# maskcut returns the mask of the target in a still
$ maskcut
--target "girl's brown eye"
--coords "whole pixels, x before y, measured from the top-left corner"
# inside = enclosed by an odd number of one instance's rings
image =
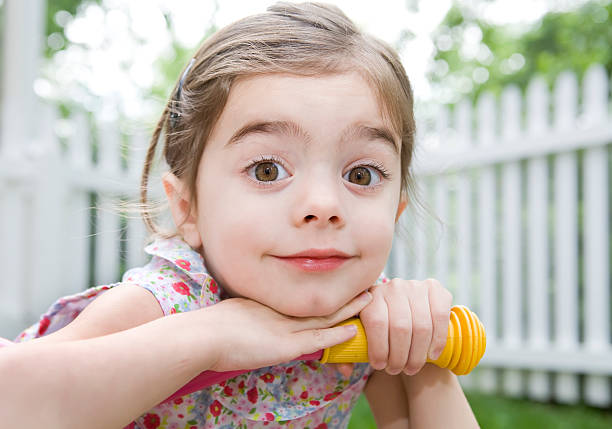
[[[348,181],[359,185],[366,186],[370,184],[372,178],[370,172],[367,168],[363,167],[357,167],[350,170],[348,174]]]
[[[262,181],[273,181],[277,179],[279,174],[279,170],[276,164],[272,162],[263,162],[256,165],[254,173],[257,180]]]

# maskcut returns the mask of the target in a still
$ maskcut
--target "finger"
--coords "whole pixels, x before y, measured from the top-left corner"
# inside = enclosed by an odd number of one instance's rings
[[[296,356],[318,352],[319,351],[347,341],[356,335],[358,329],[353,325],[344,325],[329,328],[311,329],[298,332],[293,335],[290,342],[297,346]]]
[[[409,375],[414,375],[421,369],[426,362],[427,354],[430,346],[432,335],[432,323],[428,295],[428,287],[422,282],[415,282],[411,282],[410,299],[410,305],[412,316],[412,340],[407,364],[403,371]]]
[[[364,290],[361,294],[354,298],[335,312],[326,316],[315,317],[295,318],[299,325],[300,330],[323,328],[331,327],[351,317],[356,315],[367,305],[371,302],[372,296],[370,292]]]
[[[438,358],[446,345],[450,315],[450,309],[452,302],[452,294],[446,289],[435,279],[426,280],[432,285],[429,289],[429,302],[432,319],[432,339],[428,354],[429,358],[433,360]]]
[[[379,370],[387,367],[387,362],[389,349],[388,336],[388,314],[387,305],[384,299],[384,296],[380,286],[375,286],[370,289],[372,293],[373,299],[360,313],[360,318],[365,330],[368,343],[368,358],[371,366],[375,369]]]
[[[402,280],[393,280],[387,287],[385,298],[388,310],[389,328],[389,352],[386,372],[392,375],[399,374],[405,367],[407,363],[411,346],[412,334],[412,313],[409,302],[402,287]]]

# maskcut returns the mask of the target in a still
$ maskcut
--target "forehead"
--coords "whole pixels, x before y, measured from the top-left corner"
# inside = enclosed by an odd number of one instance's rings
[[[398,140],[391,130],[391,125],[382,114],[376,93],[364,78],[359,73],[343,73],[318,76],[301,76],[290,74],[271,74],[240,77],[233,84],[226,105],[213,131],[212,137],[227,142],[236,131],[250,123],[271,121],[296,123],[310,134],[327,133],[342,133],[348,125],[360,124],[375,129],[386,130],[394,142]]]

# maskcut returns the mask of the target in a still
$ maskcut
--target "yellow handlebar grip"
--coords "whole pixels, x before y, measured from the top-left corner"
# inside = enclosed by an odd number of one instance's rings
[[[446,345],[437,360],[426,360],[442,368],[447,368],[457,375],[466,375],[477,365],[484,354],[486,346],[486,336],[484,328],[478,317],[465,306],[459,305],[451,307],[451,311]],[[367,340],[363,326],[358,318],[351,318],[338,325],[354,324],[357,328],[357,334],[351,340],[334,346],[325,350],[321,359],[321,363],[347,363],[368,362]]]

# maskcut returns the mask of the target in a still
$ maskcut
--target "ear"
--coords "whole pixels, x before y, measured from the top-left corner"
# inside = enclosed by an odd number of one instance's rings
[[[397,223],[400,217],[404,210],[407,206],[408,202],[406,197],[403,194],[398,204],[397,212],[396,213],[395,222]]]
[[[164,189],[170,208],[173,220],[181,237],[194,249],[200,249],[202,245],[202,240],[197,225],[197,215],[196,208],[192,207],[191,194],[186,185],[178,178],[173,174],[168,172],[163,175],[162,180]]]

